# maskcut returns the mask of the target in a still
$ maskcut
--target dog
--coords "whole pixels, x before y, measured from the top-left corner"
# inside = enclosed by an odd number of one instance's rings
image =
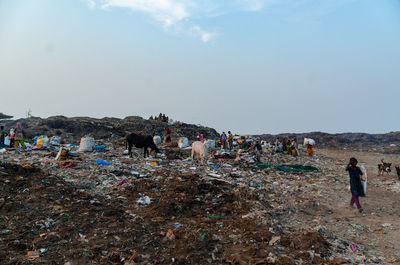
[[[384,175],[382,174],[386,173],[389,175],[389,174],[391,171],[391,167],[392,163],[385,163],[383,159],[381,160],[382,164],[378,164],[378,167],[379,175]]]
[[[396,167],[397,175],[400,181],[400,166],[396,166],[395,169]]]

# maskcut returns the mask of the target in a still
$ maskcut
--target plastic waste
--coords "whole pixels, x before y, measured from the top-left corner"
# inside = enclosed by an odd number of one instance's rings
[[[90,137],[83,137],[81,139],[79,147],[78,152],[89,152],[93,151],[93,149],[95,142],[94,138]]]
[[[69,152],[68,150],[63,148],[64,147],[60,147],[60,148],[57,154],[56,159],[58,161],[59,161],[67,157]]]
[[[96,162],[98,165],[103,165],[108,166],[112,164],[108,162],[101,159],[97,159]]]
[[[141,204],[147,205],[151,203],[151,201],[150,197],[146,196],[142,196],[144,197],[139,198],[137,202]]]
[[[39,253],[36,251],[28,251],[27,256],[28,259],[35,259],[40,257]]]
[[[128,180],[124,179],[119,183],[120,186],[126,183],[128,182],[126,181]]]
[[[9,136],[6,136],[4,139],[4,145],[9,146],[10,146],[10,142],[11,144]]]
[[[166,238],[170,240],[172,240],[176,238],[172,230],[173,229],[169,229],[167,233],[166,234]]]
[[[153,139],[154,144],[156,145],[160,145],[162,142],[162,140],[160,136],[154,136]]]
[[[52,145],[59,146],[61,142],[61,137],[59,136],[52,136],[49,141],[49,144]]]
[[[104,145],[96,145],[94,148],[94,152],[106,152],[106,146]]]
[[[314,142],[316,141],[310,138],[304,138],[304,143],[303,144],[304,146],[309,145],[313,145],[314,146],[316,142]]]
[[[361,182],[364,192],[365,196],[367,192],[367,185],[368,177],[367,172],[365,166],[365,164],[361,164],[360,168],[363,174],[363,176],[361,178]]]
[[[182,149],[183,148],[185,148],[189,146],[189,142],[188,138],[184,137],[180,137],[178,140],[178,147]]]
[[[359,250],[356,244],[355,243],[351,243],[350,246],[350,247],[353,252],[354,253],[358,253],[359,251]]]
[[[45,135],[39,135],[41,136],[36,136],[35,138],[35,142],[34,144],[35,148],[39,149],[47,147],[49,142],[49,138]]]

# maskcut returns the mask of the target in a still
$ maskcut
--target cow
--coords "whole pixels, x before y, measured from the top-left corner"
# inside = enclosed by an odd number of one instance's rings
[[[126,146],[127,146],[130,157],[132,157],[132,145],[133,145],[137,148],[144,148],[144,157],[145,157],[150,154],[149,153],[148,148],[152,148],[150,149],[153,150],[157,153],[159,153],[160,152],[156,145],[154,144],[153,137],[149,135],[140,135],[133,133],[132,133],[126,136]]]
[[[195,154],[199,155],[201,160],[201,163],[204,164],[204,160],[207,159],[208,153],[208,148],[207,144],[199,141],[194,141],[192,145],[192,149],[191,158],[193,162]]]

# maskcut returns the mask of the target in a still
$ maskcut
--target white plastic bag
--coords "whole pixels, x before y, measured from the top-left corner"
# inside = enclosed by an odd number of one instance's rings
[[[189,146],[189,142],[188,138],[184,137],[180,137],[178,140],[178,145],[180,149],[185,148]]]
[[[81,152],[89,152],[93,151],[93,148],[95,144],[95,142],[94,138],[90,137],[83,137],[80,142],[79,149],[76,151]]]
[[[208,140],[207,139],[206,144],[209,149],[215,149],[216,147],[216,141],[214,140]]]
[[[56,146],[60,145],[61,139],[61,137],[59,136],[52,136],[50,139],[50,145],[56,145]]]
[[[162,140],[160,136],[154,136],[153,139],[154,144],[157,146],[161,144],[162,142]]]
[[[363,174],[363,176],[361,177],[365,178],[365,180],[361,180],[361,183],[364,191],[364,195],[366,195],[367,191],[367,183],[368,179],[367,172],[365,168],[365,165],[363,164],[361,164],[360,168]]]
[[[141,204],[147,205],[151,203],[151,201],[150,197],[146,196],[144,196],[140,198],[136,201]]]
[[[315,144],[315,140],[314,140],[310,138],[304,138],[304,143],[303,144],[304,146],[309,145],[310,145],[314,146]]]
[[[10,142],[11,144],[9,136],[6,136],[4,140],[4,145],[9,146],[10,146]]]

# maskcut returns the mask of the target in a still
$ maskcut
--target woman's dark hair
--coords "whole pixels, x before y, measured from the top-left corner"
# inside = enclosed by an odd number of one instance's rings
[[[356,158],[352,157],[351,156],[349,163],[350,164],[357,164],[358,162]]]

